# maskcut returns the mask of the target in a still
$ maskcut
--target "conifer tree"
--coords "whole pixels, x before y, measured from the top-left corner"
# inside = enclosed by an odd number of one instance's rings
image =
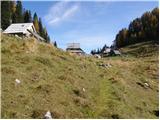
[[[39,35],[42,37],[46,36],[45,35],[45,34],[42,23],[41,19],[40,17],[38,23],[39,21]]]
[[[17,1],[16,9],[15,13],[16,19],[16,23],[22,23],[23,21],[23,11],[22,2],[21,1]]]
[[[28,10],[27,9],[24,13],[24,23],[28,23],[32,22],[31,12]]]
[[[30,9],[29,12],[29,22],[32,22],[32,15]]]
[[[159,8],[155,8],[150,12],[146,12],[139,18],[134,19],[129,25],[128,29],[125,28],[125,29],[120,30],[118,34],[117,33],[115,41],[114,44],[117,45],[113,47],[118,47],[118,48],[126,46],[130,44],[133,44],[146,41],[155,41],[153,42],[158,43],[159,41]]]
[[[36,13],[34,13],[33,19],[33,23],[37,32],[38,34],[39,32],[39,26],[38,17]]]
[[[54,45],[57,49],[57,44],[55,40]]]
[[[1,26],[4,31],[11,23],[11,18],[10,5],[10,1],[1,1]]]
[[[44,34],[45,32],[44,38],[46,43],[50,43],[50,38],[47,32],[46,27],[44,27]]]
[[[47,36],[47,32],[46,27],[43,28],[44,33],[44,37],[45,41],[47,38],[46,34]]]
[[[47,32],[47,36],[46,43],[50,43],[50,38]]]
[[[15,12],[14,13],[13,12],[11,16],[12,22],[12,23],[16,23],[16,16]]]
[[[29,21],[29,13],[27,9],[24,13],[24,23],[28,23]]]
[[[10,7],[11,13],[15,13],[16,9],[16,2],[14,1],[10,1]]]
[[[16,7],[16,2],[14,1],[10,1],[10,10],[11,14],[10,12],[11,16],[11,22],[14,23],[16,22],[16,13],[15,15]]]

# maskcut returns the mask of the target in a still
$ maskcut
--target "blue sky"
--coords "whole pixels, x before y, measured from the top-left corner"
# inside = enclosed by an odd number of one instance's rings
[[[23,1],[23,7],[32,11],[32,14],[37,13],[39,17],[41,17],[43,23],[46,27],[52,41],[56,41],[59,47],[63,49],[67,48],[67,43],[73,43],[71,42],[80,43],[81,47],[85,52],[89,53],[93,49],[99,48],[106,44],[110,46],[115,38],[115,37],[119,30],[123,28],[128,27],[129,23],[134,19],[141,16],[144,12],[149,11],[156,7],[158,7],[158,2],[156,1],[152,1],[147,2],[143,1],[139,2],[138,1],[130,2],[125,1],[123,2],[110,1],[103,2],[105,1],[97,2],[77,2],[69,1],[71,2],[61,1],[56,2],[52,1]]]

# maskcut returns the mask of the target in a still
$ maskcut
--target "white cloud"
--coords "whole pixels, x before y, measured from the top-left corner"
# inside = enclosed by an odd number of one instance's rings
[[[45,18],[44,16],[46,22],[50,25],[54,25],[66,20],[70,19],[76,12],[79,8],[79,5],[77,4],[69,4],[71,3],[66,1],[63,1],[59,2],[53,5],[48,12],[46,16],[45,14]]]

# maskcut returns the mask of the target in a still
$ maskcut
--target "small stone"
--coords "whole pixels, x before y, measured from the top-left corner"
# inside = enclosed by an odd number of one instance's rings
[[[21,82],[21,81],[17,79],[15,80],[16,84],[20,84]]]
[[[52,117],[50,111],[47,111],[44,117],[46,119],[52,119]]]
[[[149,84],[147,83],[143,83],[148,87],[149,87]]]
[[[83,92],[85,92],[85,88],[83,88]]]

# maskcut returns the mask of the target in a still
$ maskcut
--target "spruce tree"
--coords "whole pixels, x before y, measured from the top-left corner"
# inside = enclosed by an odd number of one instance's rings
[[[28,23],[32,22],[31,12],[28,10],[27,9],[24,13],[24,23]]]
[[[38,23],[39,21],[39,35],[42,37],[44,37],[44,33],[45,35],[43,28],[41,19],[40,17]]]
[[[1,26],[4,31],[11,23],[11,18],[10,5],[10,1],[1,1]]]
[[[30,9],[29,12],[29,22],[32,22],[32,15]]]
[[[27,9],[24,13],[24,23],[26,23],[30,22],[29,19],[29,11]]]
[[[57,44],[55,40],[54,45],[57,49]]]
[[[43,30],[44,30],[44,38],[46,43],[49,43],[50,41],[50,37],[49,37],[45,26]]]
[[[11,16],[12,22],[12,23],[16,23],[16,14],[14,13],[13,12]]]
[[[46,43],[50,43],[50,38],[47,32],[47,36]]]
[[[50,43],[50,38],[48,34],[47,37],[47,43]]]
[[[23,21],[23,13],[22,9],[23,11],[22,2],[21,1],[17,1],[16,9],[15,13],[16,19],[16,23],[22,23]]]

